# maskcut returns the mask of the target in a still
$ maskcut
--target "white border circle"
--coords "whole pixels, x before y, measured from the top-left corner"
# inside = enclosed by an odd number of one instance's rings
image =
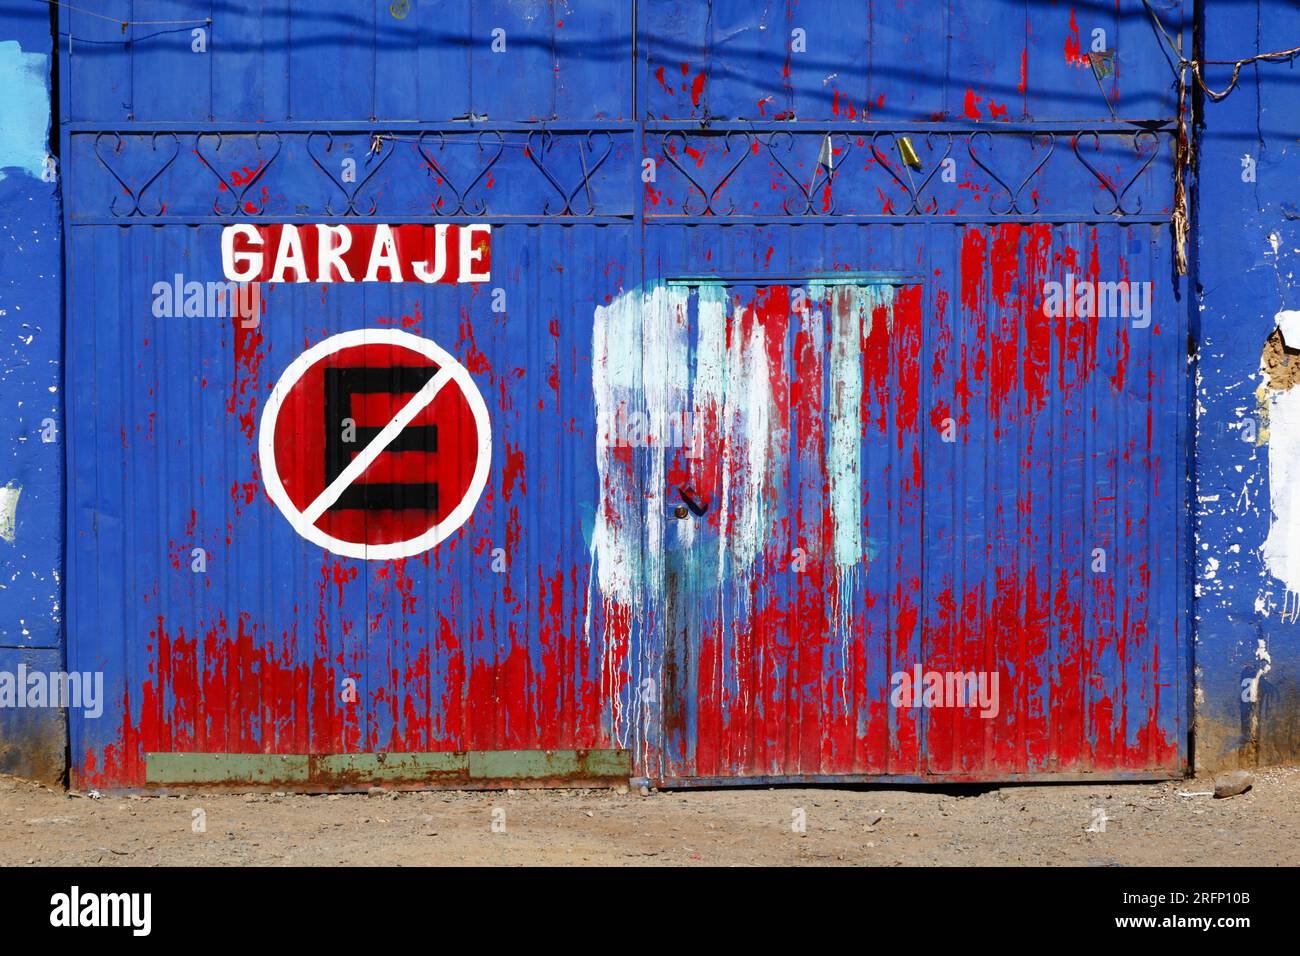
[[[264,484],[272,500],[297,533],[309,541],[335,554],[366,560],[380,560],[410,557],[431,549],[463,525],[473,512],[486,485],[491,456],[491,436],[488,412],[480,391],[466,368],[451,355],[431,340],[396,329],[367,328],[336,334],[309,348],[288,366],[270,393],[260,421],[258,450]],[[432,359],[460,388],[474,417],[478,437],[476,466],[465,496],[443,521],[416,538],[386,544],[370,545],[337,539],[305,521],[283,487],[274,456],[275,427],[283,400],[309,368],[328,355],[346,348],[376,344],[388,344],[404,347]]]

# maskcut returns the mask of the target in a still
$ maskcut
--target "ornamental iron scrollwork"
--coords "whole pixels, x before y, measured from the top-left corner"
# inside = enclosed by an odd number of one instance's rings
[[[788,215],[811,215],[820,189],[823,193],[823,207],[819,214],[833,215],[835,210],[833,187],[835,177],[854,148],[844,133],[829,132],[818,141],[818,154],[809,185],[805,188],[799,178],[782,162],[777,150],[777,142],[784,142],[786,152],[791,153],[794,148],[794,135],[788,131],[779,130],[766,137],[763,144],[773,160],[800,193],[804,207],[797,212],[790,207],[790,202],[796,197],[788,196],[782,201],[782,210]],[[840,138],[840,147],[836,147],[836,137]]]
[[[1150,137],[1146,140],[1153,147],[1149,156],[1122,188],[1117,189],[1104,175],[1085,158],[1080,150],[1079,142],[1082,137],[1091,136],[1093,140],[1094,153],[1100,149],[1101,139],[1097,131],[1087,131],[1076,134],[1072,140],[1073,152],[1080,162],[1110,195],[1112,202],[1111,209],[1102,211],[1097,205],[1099,197],[1095,197],[1093,201],[1094,212],[1123,215],[1135,215],[1140,214],[1142,207],[1141,197],[1136,197],[1136,205],[1131,211],[1125,207],[1124,198],[1137,181],[1153,163],[1159,152],[1159,136],[1151,130],[1142,130],[1133,135],[1133,149],[1141,156],[1143,137]]]
[[[455,206],[452,210],[438,209],[443,213],[450,215],[485,215],[488,211],[486,198],[481,197],[474,203],[468,198],[486,177],[501,157],[505,147],[505,138],[499,130],[487,130],[479,132],[472,137],[480,159],[478,172],[463,189],[459,188],[444,164],[439,162],[425,144],[437,140],[439,153],[445,152],[448,144],[447,134],[441,130],[421,132],[415,146],[425,162],[428,173],[438,179],[455,197]],[[486,164],[482,164],[482,157],[486,152],[488,156]],[[490,145],[486,148],[484,144],[485,137],[489,138]]]
[[[993,219],[1088,216],[1158,220],[1159,215],[1142,215],[1143,201],[1136,194],[1160,151],[1160,136],[1173,136],[1167,123],[1140,129],[1131,124],[1111,124],[1084,129],[1065,127],[1035,128],[1025,123],[1008,129],[985,123],[983,128],[960,128],[955,124],[915,125],[884,128],[870,125],[857,132],[843,124],[760,129],[755,127],[691,128],[666,124],[650,124],[647,149],[653,151],[656,139],[669,166],[681,174],[684,192],[659,209],[645,212],[649,220],[737,215],[736,203],[719,200],[725,187],[743,179],[751,156],[765,154],[792,191],[776,205],[737,216],[750,221],[777,221],[781,218],[891,220],[926,217]],[[991,194],[981,211],[958,203],[944,213],[937,184],[940,171],[954,169],[953,153],[961,143],[978,176],[959,185]],[[1111,202],[1103,204],[1095,198],[1089,212],[1068,170],[1061,168],[1060,191],[1045,190],[1046,169],[1062,166],[1056,143],[1061,136],[1069,137],[1079,165],[1106,190]],[[1095,150],[1108,141],[1130,144],[1145,161],[1120,185],[1103,175],[1095,160],[1090,162],[1079,146],[1090,136]],[[851,155],[854,145],[867,146],[870,159],[865,163]],[[895,186],[906,196],[897,210],[889,194]],[[922,164],[905,137],[924,147]],[[701,212],[691,208],[698,195],[704,207]],[[819,145],[815,164],[811,163],[813,142]]]
[[[160,167],[153,172],[138,189],[133,190],[127,181],[100,151],[102,142],[109,137],[115,139],[114,153],[122,152],[125,142],[123,134],[115,132],[101,132],[95,136],[92,149],[95,156],[130,199],[131,207],[125,213],[118,210],[120,195],[114,195],[109,205],[110,215],[119,218],[141,217],[156,218],[163,216],[167,204],[160,199],[157,212],[146,212],[142,206],[145,191],[158,180],[179,155],[180,141],[176,134],[167,132],[155,132],[149,138],[150,151],[157,152],[159,141],[170,139],[173,148]]]
[[[72,221],[133,223],[279,216],[293,220],[386,216],[394,220],[451,217],[631,221],[639,204],[645,221],[727,218],[746,222],[944,219],[978,221],[1029,218],[1164,221],[1159,209],[1164,180],[1151,178],[1154,164],[1172,155],[1174,129],[1168,122],[1078,125],[920,123],[893,125],[836,123],[689,125],[653,122],[593,128],[471,124],[258,128],[73,130],[107,173],[104,193],[72,193]],[[634,156],[655,156],[663,166],[654,197],[634,189]],[[187,180],[184,194],[173,192],[189,152],[221,188],[215,197]],[[954,179],[959,149],[968,175]],[[1136,153],[1135,169],[1122,157]]]
[[[665,159],[686,178],[692,187],[699,192],[705,203],[705,207],[701,215],[717,215],[714,205],[719,194],[736,171],[753,152],[754,136],[746,131],[730,130],[720,134],[724,153],[732,153],[732,137],[742,138],[745,144],[738,158],[718,181],[711,191],[695,179],[674,157],[674,149],[669,145],[674,136],[684,153],[688,148],[685,134],[680,131],[670,132],[663,137]],[[689,207],[691,198],[690,193],[681,203],[682,214],[691,214]],[[735,210],[735,204],[732,200],[726,215],[732,215]]]
[[[254,146],[262,153],[262,137],[271,137],[274,143],[274,150],[265,162],[260,162],[242,184],[228,182],[204,153],[202,147],[205,138],[215,139],[214,153],[220,153],[224,142],[223,134],[219,132],[207,132],[198,134],[195,139],[194,153],[203,165],[216,176],[223,190],[213,201],[213,214],[220,216],[262,215],[267,204],[265,195],[255,206],[245,199],[252,187],[261,180],[279,155],[282,147],[280,133],[260,131],[253,135]],[[232,197],[232,209],[224,210],[221,203],[222,193]],[[236,185],[243,185],[236,194]]]
[[[905,191],[910,201],[909,215],[933,214],[938,208],[938,198],[932,198],[930,207],[922,208],[920,204],[921,195],[950,156],[953,144],[953,133],[937,134],[946,137],[944,152],[932,169],[919,186],[913,186],[910,173],[906,182],[894,169],[890,158],[879,149],[877,142],[881,136],[889,137],[891,141],[897,142],[897,133],[877,130],[871,137],[871,151],[876,160]],[[934,152],[933,138],[935,134],[927,132],[925,136],[926,148]]]
[[[334,145],[334,133],[326,131],[314,131],[308,134],[306,142],[307,153],[317,167],[344,196],[347,204],[341,213],[336,213],[330,201],[325,203],[325,213],[332,216],[374,215],[378,204],[377,198],[372,197],[370,207],[364,212],[357,208],[358,199],[363,189],[387,162],[394,152],[395,148],[384,149],[385,138],[376,134],[370,134],[371,147],[367,154],[367,160],[371,167],[368,173],[349,191],[341,181],[332,174],[313,149],[313,143],[322,138],[327,142],[324,148],[326,153],[332,152]]]
[[[613,152],[614,138],[608,131],[598,130],[575,134],[556,133],[547,129],[529,131],[526,139],[525,154],[563,201],[563,206],[556,215],[593,215],[596,205],[591,186],[592,178]],[[567,190],[558,180],[545,161],[546,156],[554,151],[556,144],[561,139],[576,139],[581,168],[581,179],[571,190]],[[594,157],[597,151],[592,138],[602,135],[605,139],[604,152],[592,163],[588,165],[588,149]],[[573,203],[578,194],[585,191],[587,206],[585,212],[575,213]],[[543,206],[542,215],[551,215],[549,199]]]

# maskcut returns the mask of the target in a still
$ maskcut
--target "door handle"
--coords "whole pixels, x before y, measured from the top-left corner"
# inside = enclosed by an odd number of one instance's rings
[[[697,517],[702,517],[708,510],[708,501],[702,502],[696,499],[694,489],[688,486],[678,485],[678,492],[685,507],[679,506],[676,511],[677,518],[687,518],[687,512]]]

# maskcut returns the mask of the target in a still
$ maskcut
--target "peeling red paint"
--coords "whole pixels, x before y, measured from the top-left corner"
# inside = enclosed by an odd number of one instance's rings
[[[263,299],[262,304],[262,315],[253,320],[237,315],[232,318],[234,359],[236,374],[231,395],[227,403],[227,413],[237,416],[240,429],[250,444],[254,439],[256,416],[261,387],[260,376],[264,339],[261,328],[265,313],[265,303]]]
[[[706,73],[701,70],[692,81],[690,88],[691,99],[693,106],[699,108],[704,90],[706,79]]]
[[[1079,29],[1076,18],[1075,10],[1071,7],[1068,33],[1065,41],[1064,52],[1065,61],[1069,64],[1078,67],[1089,66],[1089,61],[1086,53],[1082,51]]]

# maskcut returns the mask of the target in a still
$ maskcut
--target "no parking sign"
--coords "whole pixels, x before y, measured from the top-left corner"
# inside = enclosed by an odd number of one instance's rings
[[[485,402],[467,369],[431,340],[394,329],[364,329],[334,335],[304,352],[288,367],[272,391],[260,421],[259,448],[263,478],[270,497],[300,535],[330,552],[354,558],[385,559],[408,557],[432,548],[461,526],[472,513],[486,484],[491,452],[490,426]]]

